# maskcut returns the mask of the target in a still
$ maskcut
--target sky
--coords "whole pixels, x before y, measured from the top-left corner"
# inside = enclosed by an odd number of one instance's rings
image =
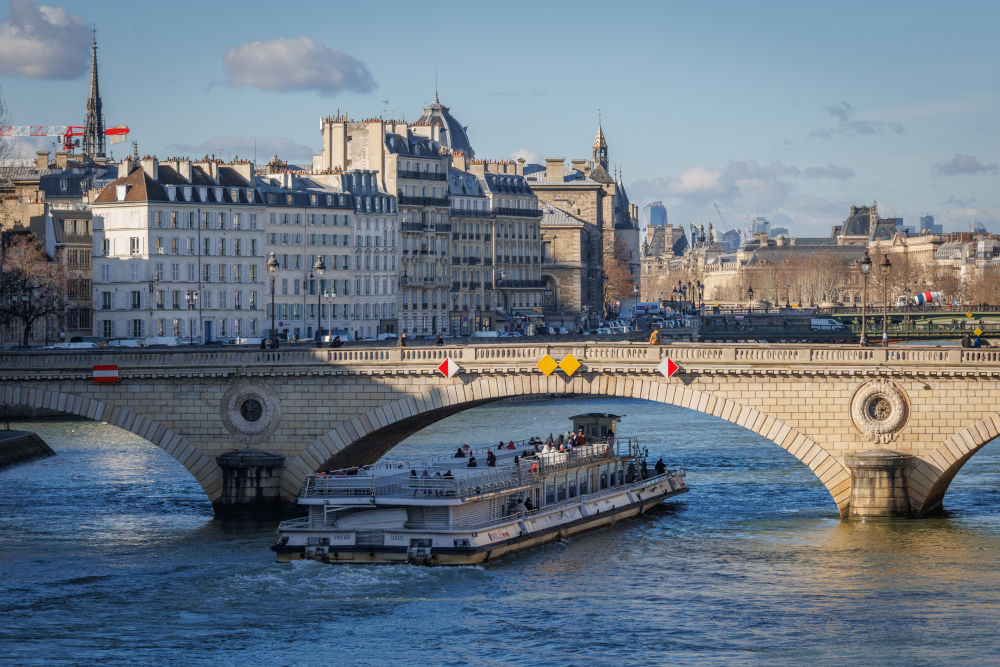
[[[415,120],[438,88],[441,101],[464,126],[478,158],[589,158],[600,112],[611,160],[645,222],[650,201],[663,201],[672,224],[711,223],[725,231],[760,215],[800,236],[828,236],[854,205],[878,204],[880,212],[914,226],[928,212],[948,230],[968,230],[973,220],[1000,234],[1000,39],[1000,2],[924,1],[594,2],[293,2],[48,2],[0,0],[0,50],[0,91],[10,124],[82,124],[89,85],[91,27],[97,28],[101,93],[107,126],[127,123],[142,155],[267,159],[273,155],[304,165],[320,148],[319,118],[339,111],[357,119],[379,116]],[[21,144],[24,155],[46,146]],[[118,144],[116,157],[132,149]]]

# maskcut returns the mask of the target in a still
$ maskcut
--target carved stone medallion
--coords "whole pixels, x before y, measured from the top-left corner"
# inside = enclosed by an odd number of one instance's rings
[[[220,415],[227,430],[239,441],[248,444],[262,441],[273,433],[280,421],[281,413],[280,401],[276,393],[268,386],[261,384],[241,383],[230,388],[223,396],[220,407]]]
[[[850,405],[851,417],[856,428],[873,442],[886,443],[894,440],[905,425],[908,417],[908,401],[902,390],[887,379],[870,380],[860,386],[852,398]]]

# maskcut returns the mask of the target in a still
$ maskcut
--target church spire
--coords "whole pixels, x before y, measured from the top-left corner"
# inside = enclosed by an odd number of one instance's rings
[[[86,118],[84,125],[84,139],[83,154],[89,157],[105,157],[105,132],[101,98],[99,92],[97,57],[96,28],[95,28],[92,45],[92,72],[89,96],[87,102]]]
[[[601,121],[600,110],[598,110],[599,120],[598,130],[594,140],[593,151],[593,164],[602,166],[606,171],[608,168],[608,147],[603,132]]]

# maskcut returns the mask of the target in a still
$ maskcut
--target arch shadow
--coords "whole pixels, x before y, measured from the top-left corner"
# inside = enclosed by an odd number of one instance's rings
[[[293,502],[307,474],[320,470],[372,463],[408,436],[430,424],[467,409],[506,398],[553,394],[569,394],[641,399],[686,408],[718,417],[748,429],[777,444],[810,468],[831,495],[842,516],[846,516],[850,500],[850,471],[820,445],[786,423],[754,408],[705,392],[694,390],[658,375],[634,376],[601,374],[582,372],[571,378],[560,375],[501,376],[479,377],[461,380],[456,378],[424,395],[400,398],[338,423],[287,464],[281,480],[282,495]]]
[[[1000,412],[996,412],[950,435],[927,456],[917,460],[909,476],[910,503],[916,516],[921,516],[941,508],[944,496],[957,473],[971,457],[1000,434]]]
[[[214,460],[203,453],[186,438],[176,431],[131,410],[74,394],[37,388],[22,388],[14,386],[8,386],[3,388],[3,402],[8,405],[45,409],[98,421],[106,422],[147,440],[170,455],[189,471],[202,487],[214,507],[222,494],[222,472]]]

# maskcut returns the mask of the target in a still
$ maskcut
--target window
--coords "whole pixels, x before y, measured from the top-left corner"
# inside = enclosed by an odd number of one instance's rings
[[[130,237],[130,254],[140,254],[140,241],[139,237]]]
[[[101,282],[104,283],[110,283],[110,265],[106,264],[102,264],[100,268]]]
[[[102,309],[109,310],[113,308],[112,299],[113,293],[105,291],[106,292],[102,292]]]
[[[111,248],[110,239],[102,239],[102,256],[109,256],[111,252]]]
[[[143,320],[139,319],[135,319],[131,321],[132,337],[140,338],[143,337]]]
[[[141,301],[141,290],[134,290],[130,292],[131,300],[131,309],[141,309],[142,306]]]

